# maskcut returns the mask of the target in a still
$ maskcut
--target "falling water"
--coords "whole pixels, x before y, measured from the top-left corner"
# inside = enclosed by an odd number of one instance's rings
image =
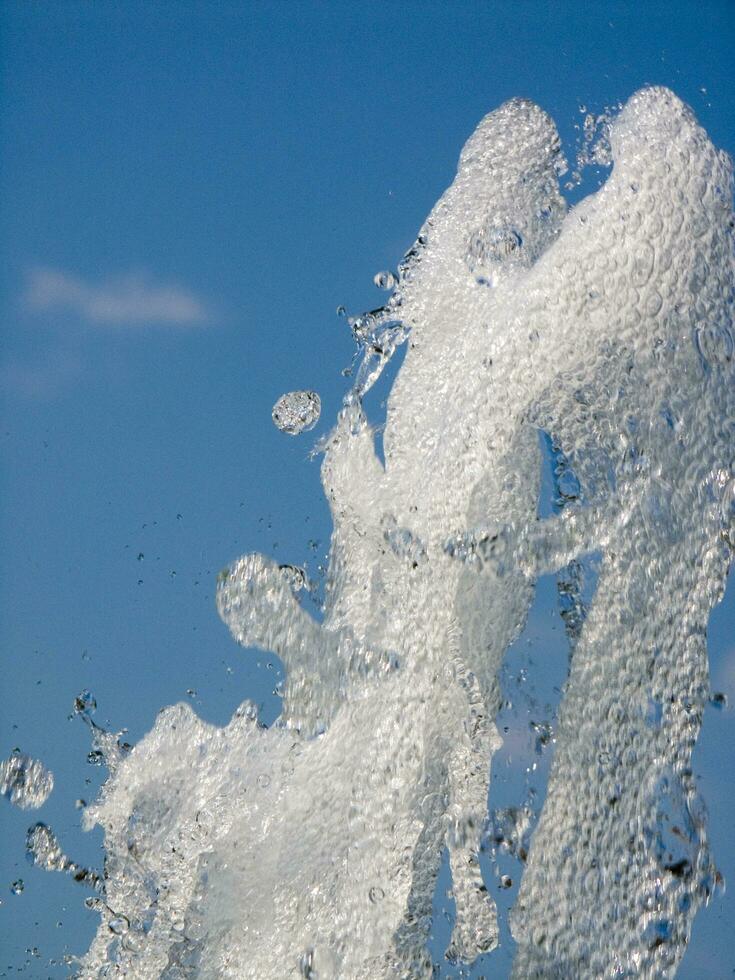
[[[128,753],[97,739],[112,768],[99,800],[85,810],[85,822],[103,826],[107,856],[99,932],[80,966],[82,977],[184,978],[419,978],[433,975],[426,944],[443,848],[448,848],[456,913],[449,953],[466,964],[498,945],[498,922],[477,861],[481,841],[523,850],[527,862],[512,919],[516,977],[673,977],[685,949],[695,913],[711,894],[716,876],[690,760],[709,692],[705,632],[710,609],[721,597],[735,539],[735,426],[732,178],[730,158],[714,148],[688,108],[664,88],[641,90],[605,128],[605,152],[614,166],[602,188],[568,212],[558,184],[565,167],[554,122],[529,101],[513,100],[484,118],[461,152],[456,179],[434,208],[397,273],[380,273],[380,285],[391,292],[384,307],[349,321],[363,355],[354,382],[323,451],[322,480],[333,518],[325,617],[319,624],[301,606],[292,571],[259,554],[245,555],[220,574],[217,609],[239,643],[275,652],[287,668],[282,716],[268,729],[246,701],[224,729],[204,723],[186,703],[162,710],[152,731]],[[554,733],[555,750],[546,803],[533,834],[524,808],[503,811],[488,825],[489,769],[501,741],[496,726],[503,655],[523,628],[538,577],[594,551],[601,554],[599,580],[590,607],[580,612],[571,582],[573,661]],[[389,397],[381,460],[361,400],[401,344],[408,350]],[[559,478],[575,488],[549,518],[537,517],[542,457],[539,432],[554,449]],[[311,426],[319,412],[316,393],[297,391],[278,404],[276,423],[291,434]]]

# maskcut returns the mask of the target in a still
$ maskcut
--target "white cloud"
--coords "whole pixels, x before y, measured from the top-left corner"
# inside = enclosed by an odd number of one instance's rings
[[[92,323],[104,325],[136,325],[159,324],[179,326],[192,326],[205,323],[209,318],[208,311],[202,302],[188,290],[175,284],[155,284],[141,274],[132,274],[98,283],[86,282],[78,277],[57,269],[37,268],[30,272],[24,299],[26,308],[35,312],[71,312]]]

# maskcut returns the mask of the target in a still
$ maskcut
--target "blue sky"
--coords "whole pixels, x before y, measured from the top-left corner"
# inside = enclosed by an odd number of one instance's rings
[[[717,145],[735,153],[735,11],[731,2],[603,3],[473,2],[331,3],[6,2],[1,9],[0,314],[3,326],[0,377],[4,394],[0,613],[3,665],[0,755],[16,746],[41,759],[56,773],[56,790],[38,815],[0,807],[1,975],[64,976],[49,960],[84,949],[95,923],[78,885],[30,868],[23,859],[24,830],[37,818],[52,824],[72,858],[100,865],[99,835],[80,833],[76,798],[92,796],[104,773],[86,764],[88,733],[78,718],[68,720],[75,694],[88,687],[98,702],[97,720],[139,739],[161,706],[189,696],[206,718],[223,724],[243,697],[255,697],[273,717],[276,667],[235,647],[215,613],[212,588],[217,570],[240,553],[257,549],[316,571],[328,548],[329,522],[310,448],[336,417],[354,347],[338,304],[355,313],[380,304],[372,275],[395,264],[453,175],[460,148],[483,114],[514,94],[535,99],[555,117],[572,158],[582,103],[594,111],[616,104],[646,82],[667,84],[690,103]],[[708,713],[697,756],[716,852],[725,877],[735,882],[735,844],[732,840],[733,711]],[[728,893],[700,915],[682,976],[722,978],[735,966],[727,940],[735,926],[735,899]],[[318,430],[293,440],[274,429],[269,411],[282,391],[315,388],[323,400]],[[735,698],[735,585],[711,624],[713,686]],[[552,600],[541,597],[532,626],[538,652],[558,646]],[[13,897],[7,886],[21,876],[24,894]],[[502,955],[487,975],[504,976]],[[41,955],[23,967],[33,946]]]

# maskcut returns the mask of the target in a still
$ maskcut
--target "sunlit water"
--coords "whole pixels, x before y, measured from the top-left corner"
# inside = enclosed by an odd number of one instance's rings
[[[486,116],[463,149],[456,179],[437,204],[397,273],[379,273],[379,285],[391,291],[385,307],[349,321],[362,353],[355,381],[323,450],[322,481],[334,517],[324,620],[316,622],[299,602],[304,576],[261,555],[243,556],[219,577],[218,610],[239,643],[275,652],[287,667],[281,719],[268,729],[246,701],[225,729],[204,723],[186,703],[162,710],[151,733],[130,751],[90,722],[95,748],[110,770],[101,797],[84,815],[106,832],[104,881],[72,864],[44,824],[34,827],[28,845],[38,864],[75,874],[98,889],[99,931],[79,970],[83,977],[185,978],[415,978],[433,975],[427,943],[442,852],[448,849],[456,914],[447,955],[466,964],[497,946],[499,923],[477,861],[481,846],[523,849],[527,863],[512,918],[516,977],[673,977],[686,946],[695,914],[718,882],[689,763],[709,693],[705,631],[710,610],[721,596],[732,551],[735,474],[732,173],[730,159],[713,147],[687,107],[665,89],[646,89],[605,125],[604,140],[586,149],[613,168],[602,188],[568,212],[558,184],[566,169],[554,123],[532,103],[515,100]],[[500,742],[500,672],[507,649],[523,628],[539,574],[561,569],[572,661],[560,711],[546,802],[533,834],[524,808],[488,814],[489,771]],[[361,401],[399,346],[408,348],[390,394],[380,456]],[[312,427],[320,411],[316,392],[293,392],[274,406],[275,423],[291,435]],[[560,507],[547,519],[537,517],[542,467],[541,434],[556,462]],[[599,578],[592,602],[585,606],[575,560],[594,551],[599,554]],[[552,734],[541,724],[535,734],[544,746]]]

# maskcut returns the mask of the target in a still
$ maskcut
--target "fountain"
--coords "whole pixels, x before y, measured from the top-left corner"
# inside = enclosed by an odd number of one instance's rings
[[[362,351],[362,363],[323,451],[322,480],[333,517],[325,615],[319,623],[301,606],[299,573],[260,555],[246,555],[220,574],[217,609],[239,643],[277,653],[287,669],[281,718],[267,730],[247,701],[224,729],[204,723],[185,703],[162,710],[152,731],[127,754],[104,742],[110,777],[84,820],[104,827],[107,856],[99,932],[80,966],[82,977],[184,978],[413,978],[433,976],[427,945],[442,849],[449,851],[456,914],[449,954],[467,964],[499,943],[495,906],[483,882],[478,856],[486,826],[490,764],[501,740],[494,722],[500,706],[498,674],[505,652],[523,628],[538,576],[597,551],[601,569],[596,594],[577,632],[548,791],[512,920],[516,977],[673,977],[685,949],[694,915],[717,880],[691,770],[691,756],[708,694],[705,624],[722,593],[734,543],[735,425],[732,180],[731,160],[713,147],[688,108],[666,89],[650,88],[635,94],[610,125],[611,174],[601,189],[568,212],[557,182],[565,166],[555,125],[540,108],[515,99],[486,116],[464,147],[455,180],[433,210],[394,278],[387,305],[350,321]],[[538,519],[542,433],[562,455],[579,489],[559,514]],[[401,344],[407,353],[389,395],[381,458],[361,401]],[[280,399],[277,414],[288,432],[310,427],[319,411],[316,393],[298,392],[298,406]]]

